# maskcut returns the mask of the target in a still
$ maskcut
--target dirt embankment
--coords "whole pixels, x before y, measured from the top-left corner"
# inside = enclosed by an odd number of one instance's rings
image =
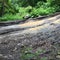
[[[6,26],[4,28],[4,26],[0,28],[0,60],[44,60],[42,59],[49,60],[60,60],[60,14],[57,15],[52,17],[45,18],[41,20],[31,20],[27,21],[24,23],[14,25]]]

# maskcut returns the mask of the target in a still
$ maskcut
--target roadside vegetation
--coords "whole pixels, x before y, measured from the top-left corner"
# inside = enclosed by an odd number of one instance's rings
[[[22,20],[28,17],[33,18],[33,17],[37,17],[43,15],[48,15],[52,14],[56,12],[59,12],[60,10],[60,0],[0,0],[0,21],[14,20]]]
[[[21,60],[47,60],[49,58],[40,56],[40,54],[42,54],[46,52],[46,51],[42,49],[38,49],[34,52],[33,53],[33,48],[29,47],[31,48],[24,47],[21,51]]]

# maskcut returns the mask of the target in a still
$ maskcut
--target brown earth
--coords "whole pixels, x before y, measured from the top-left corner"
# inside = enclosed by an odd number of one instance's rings
[[[50,17],[38,20],[29,20],[24,23],[13,25],[2,27],[0,29],[0,60],[60,60],[60,14],[57,15],[52,17]],[[31,56],[32,54],[32,58]]]

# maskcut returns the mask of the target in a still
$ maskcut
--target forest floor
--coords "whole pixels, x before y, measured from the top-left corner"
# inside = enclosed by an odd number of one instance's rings
[[[26,22],[18,24],[6,26],[2,26],[2,28],[0,25],[0,60],[60,60],[60,14],[57,15],[52,17],[43,18],[45,19],[34,20],[30,19],[32,20],[27,20]]]

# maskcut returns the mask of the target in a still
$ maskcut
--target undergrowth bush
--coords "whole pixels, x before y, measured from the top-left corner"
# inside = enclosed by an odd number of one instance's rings
[[[24,18],[22,17],[26,17],[24,16],[29,15],[31,17],[37,17],[41,15],[48,15],[52,14],[56,12],[59,12],[60,10],[60,1],[56,0],[43,0],[45,1],[40,1],[36,2],[35,0],[35,5],[36,6],[32,6],[32,5],[33,4],[22,7],[19,5],[17,5],[21,3],[15,4],[14,8],[15,7],[17,11],[18,9],[18,12],[14,14],[13,15],[10,11],[10,8],[9,11],[7,8],[6,10],[7,14],[6,12],[1,18],[0,16],[0,21],[2,21],[6,20],[4,21],[9,20],[23,20]],[[18,1],[19,1],[20,0],[18,0]],[[30,3],[30,0],[29,1]],[[27,2],[27,1],[26,0],[26,2]],[[32,1],[31,0],[31,2],[32,2]],[[33,1],[34,1],[34,0],[33,0]]]
[[[47,5],[47,4],[43,4],[45,5],[41,5],[38,9],[37,6],[35,9],[34,7],[31,13],[31,16],[38,17],[36,16],[43,15],[47,15],[55,13],[57,10],[58,9],[59,9],[59,7],[57,8],[58,7],[54,6],[52,7]]]
[[[2,17],[0,17],[0,21],[4,21],[13,20],[17,20],[21,19],[22,21],[23,17],[24,16],[20,16],[19,14],[14,15],[12,14],[6,14]]]

